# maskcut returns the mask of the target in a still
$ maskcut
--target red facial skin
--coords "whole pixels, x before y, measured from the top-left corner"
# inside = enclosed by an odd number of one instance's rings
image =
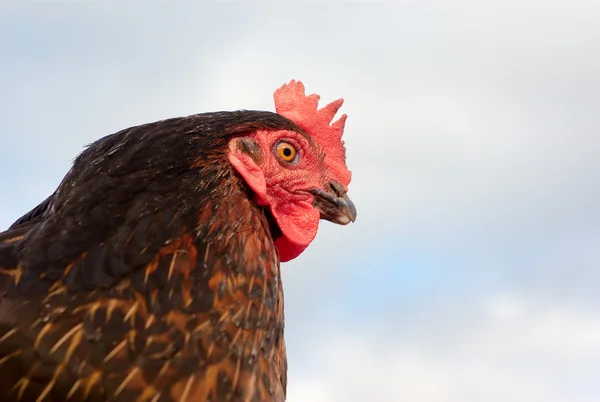
[[[323,189],[333,179],[322,162],[323,152],[305,137],[298,133],[284,130],[282,131],[258,131],[245,138],[252,141],[260,147],[262,157],[258,162],[247,153],[241,150],[237,142],[243,139],[237,138],[230,142],[229,161],[255,193],[255,203],[269,207],[283,235],[276,242],[281,261],[285,262],[297,257],[315,238],[319,224],[320,212],[312,206],[314,196],[307,191],[314,188]],[[296,150],[296,156],[293,162],[287,162],[277,154],[276,146],[281,142],[290,143]]]

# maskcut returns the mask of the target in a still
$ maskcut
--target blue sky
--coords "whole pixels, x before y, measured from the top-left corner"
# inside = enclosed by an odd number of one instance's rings
[[[0,189],[0,228],[4,228],[54,190],[84,145],[123,128],[165,118],[215,110],[254,109],[273,110],[272,91],[292,78],[304,81],[308,91],[321,94],[324,103],[344,97],[343,112],[349,114],[345,135],[353,180],[349,189],[359,211],[357,223],[342,228],[323,222],[316,240],[300,258],[282,266],[286,298],[286,335],[289,357],[289,401],[336,402],[340,401],[485,402],[595,402],[600,394],[596,373],[600,372],[600,186],[600,97],[600,6],[594,1],[506,1],[498,2],[334,2],[305,5],[288,2],[267,6],[233,3],[169,6],[159,3],[73,2],[0,5]]]

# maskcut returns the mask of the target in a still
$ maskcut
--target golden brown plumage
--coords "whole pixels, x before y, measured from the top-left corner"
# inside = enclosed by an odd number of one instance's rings
[[[101,139],[84,151],[54,194],[0,235],[0,401],[281,401],[285,400],[287,363],[283,335],[283,296],[278,259],[283,247],[306,247],[287,244],[286,227],[278,221],[282,210],[271,213],[272,206],[260,202],[243,170],[230,164],[232,152],[259,165],[272,156],[253,133],[264,133],[268,137],[279,135],[320,148],[302,128],[275,113],[246,111],[203,114],[134,127]],[[311,197],[322,218],[343,221],[341,213],[353,219],[356,213],[340,185],[313,189]],[[321,157],[316,176],[322,179],[328,167]]]

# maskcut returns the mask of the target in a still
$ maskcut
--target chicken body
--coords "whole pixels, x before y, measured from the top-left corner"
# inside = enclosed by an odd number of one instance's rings
[[[227,145],[230,138],[257,130],[279,130],[302,131],[292,122],[274,113],[245,111],[204,114],[168,120],[128,129],[99,140],[82,153],[54,194],[0,235],[0,401],[284,401],[287,369],[284,339],[283,297],[276,240],[281,234],[268,210],[252,201],[251,191],[227,161]]]

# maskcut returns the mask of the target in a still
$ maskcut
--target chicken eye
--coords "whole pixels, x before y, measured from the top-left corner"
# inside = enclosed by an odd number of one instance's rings
[[[285,142],[280,142],[282,143],[277,144],[276,150],[279,157],[283,160],[287,162],[292,162],[296,158],[297,152],[295,148],[295,147],[290,144]]]

